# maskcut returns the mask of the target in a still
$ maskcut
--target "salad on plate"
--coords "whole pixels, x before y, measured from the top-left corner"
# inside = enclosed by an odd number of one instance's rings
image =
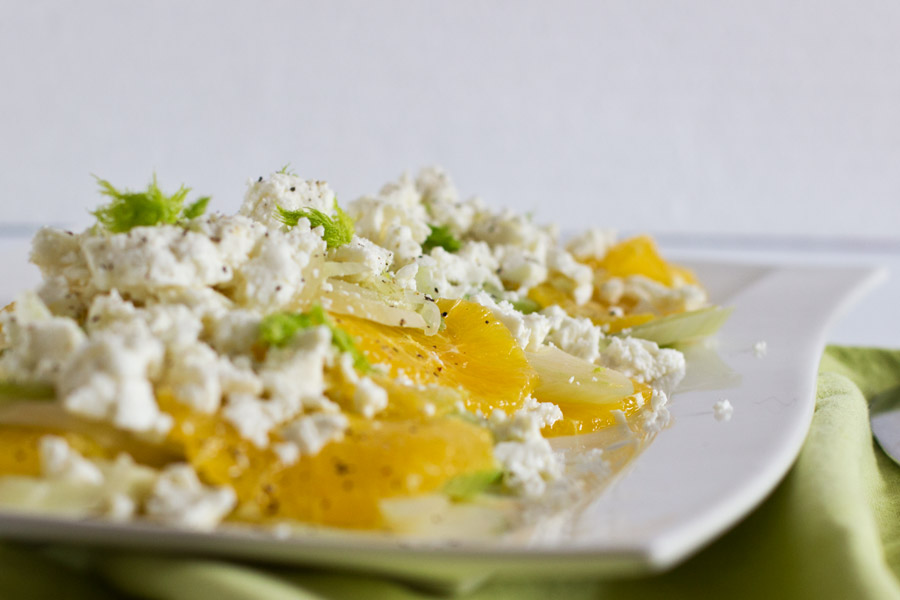
[[[45,227],[34,236],[30,258],[44,277],[38,289],[23,292],[0,313],[0,511],[122,522],[140,521],[204,531],[230,526],[272,527],[289,535],[322,527],[442,535],[474,521],[482,534],[501,535],[529,518],[529,507],[557,506],[587,483],[606,479],[618,452],[667,425],[667,397],[685,374],[685,357],[675,346],[714,333],[729,311],[712,305],[690,271],[664,261],[647,235],[617,242],[614,232],[593,228],[562,243],[556,229],[534,223],[530,216],[491,210],[477,198],[462,199],[444,171],[433,167],[387,184],[376,194],[342,205],[326,182],[304,179],[285,169],[250,182],[237,215],[207,212],[209,198],[192,199],[184,186],[169,195],[154,180],[142,191],[124,190],[98,179],[104,202],[94,213],[97,223],[80,233]],[[610,444],[609,431],[626,432]]]

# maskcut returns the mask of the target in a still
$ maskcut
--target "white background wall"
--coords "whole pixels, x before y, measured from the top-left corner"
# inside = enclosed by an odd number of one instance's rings
[[[329,180],[344,200],[373,190],[405,169],[439,162],[450,171],[464,195],[479,194],[492,204],[512,206],[571,228],[590,223],[656,231],[866,236],[900,240],[900,5],[896,0],[793,0],[565,2],[434,2],[395,0],[384,2],[113,2],[15,2],[0,0],[0,224],[49,220],[81,226],[98,200],[91,172],[131,187],[143,186],[155,169],[165,188],[184,182],[214,197],[214,207],[231,211],[239,203],[245,180],[290,162],[303,176]]]

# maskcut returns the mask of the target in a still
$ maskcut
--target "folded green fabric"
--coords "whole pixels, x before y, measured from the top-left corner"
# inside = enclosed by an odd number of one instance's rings
[[[620,599],[721,597],[734,598],[900,598],[900,470],[871,440],[866,399],[900,384],[900,351],[856,348],[829,347],[821,363],[815,413],[809,436],[794,467],[768,500],[738,526],[680,566],[664,574],[636,579],[593,581],[540,581],[490,582],[464,597],[470,600],[561,598],[573,599],[602,598]],[[129,597],[176,600],[211,597],[220,600],[266,599],[281,600],[337,599],[410,600],[435,597],[403,584],[370,576],[253,567],[221,561],[165,557],[112,552],[83,563],[67,561],[46,553],[11,545],[0,547],[0,598],[98,598]]]

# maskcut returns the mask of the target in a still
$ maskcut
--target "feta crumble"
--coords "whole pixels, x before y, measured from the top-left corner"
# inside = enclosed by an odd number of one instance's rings
[[[660,349],[656,342],[630,337],[612,337],[607,348],[600,352],[598,363],[604,366],[619,371],[640,382],[647,383],[656,388],[673,389],[685,374],[685,359],[682,353],[672,349]]]
[[[42,472],[47,477],[77,484],[92,485],[101,485],[104,481],[104,477],[99,468],[71,448],[65,439],[57,436],[48,435],[41,438],[39,442],[39,452]]]
[[[214,529],[233,509],[237,500],[234,491],[227,487],[213,487],[202,484],[193,468],[187,464],[182,463],[167,466],[159,476],[146,503],[146,514],[151,518],[173,526],[206,531]]]
[[[716,402],[713,407],[714,414],[716,421],[729,421],[732,417],[734,409],[730,401],[726,399],[723,399]]]

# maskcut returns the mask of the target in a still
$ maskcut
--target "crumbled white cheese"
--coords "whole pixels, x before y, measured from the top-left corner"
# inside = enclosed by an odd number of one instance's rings
[[[673,349],[660,349],[655,342],[631,337],[612,337],[608,346],[600,354],[598,361],[601,365],[621,372],[639,381],[657,387],[672,389],[685,375],[685,359],[682,353]]]
[[[586,230],[582,233],[572,238],[566,245],[566,249],[574,256],[580,259],[603,259],[608,251],[616,242],[617,235],[615,230],[592,227]]]
[[[132,302],[123,299],[117,291],[113,290],[109,293],[95,296],[89,308],[85,326],[91,333],[102,330],[113,331],[127,331],[132,327],[134,321],[139,320],[145,323],[150,333],[168,347],[181,347],[195,343],[203,328],[202,320],[187,306],[177,303],[157,303],[145,308],[136,308]]]
[[[430,220],[440,226],[447,226],[454,235],[460,236],[469,229],[476,214],[484,209],[483,205],[477,198],[461,201],[457,191],[449,177],[443,170],[437,167],[429,167],[421,170],[415,180],[416,189],[420,193],[422,204],[426,206]]]
[[[611,305],[618,304],[622,299],[626,290],[624,279],[613,277],[602,282],[598,287],[598,295],[601,301]]]
[[[666,427],[669,423],[671,418],[667,407],[668,401],[667,393],[659,389],[653,389],[651,395],[649,407],[642,412],[642,422],[645,431],[649,433],[655,433]]]
[[[266,179],[262,178],[249,183],[239,214],[250,218],[264,225],[270,229],[279,229],[284,225],[277,217],[277,206],[289,211],[311,208],[332,215],[336,196],[326,182],[306,180],[294,175],[283,173],[275,173]]]
[[[301,455],[299,447],[294,442],[279,442],[271,445],[272,450],[283,465],[288,466],[294,465],[299,459]]]
[[[318,280],[320,267],[325,257],[325,244],[319,235],[298,225],[285,233],[273,230],[259,239],[250,254],[248,260],[236,269],[234,285],[236,299],[245,306],[269,312],[283,309],[295,302],[304,290],[308,281]]]
[[[71,354],[62,369],[56,387],[64,406],[70,411],[90,418],[108,420],[118,427],[132,431],[164,433],[171,427],[172,417],[160,412],[151,382],[161,369],[164,353],[164,345],[150,333],[148,327],[141,321],[132,321],[130,327],[119,332],[101,331],[93,334]]]
[[[71,232],[45,227],[39,230],[33,238],[30,259],[40,270],[46,283],[53,282],[55,288],[60,290],[65,289],[65,293],[55,293],[57,301],[62,301],[66,294],[72,294],[67,300],[81,302],[93,291],[91,288],[92,276],[81,246],[83,240],[90,233],[75,234]]]
[[[541,256],[545,255],[547,249],[555,244],[555,236],[551,228],[543,227],[534,224],[528,216],[513,213],[507,209],[497,214],[493,214],[483,211],[477,214],[470,229],[469,234],[473,239],[485,241],[492,246],[514,246]]]
[[[210,487],[201,483],[192,466],[182,463],[167,466],[158,478],[146,503],[146,512],[149,517],[167,524],[196,530],[212,530],[232,510],[236,503],[235,491],[227,487]]]
[[[259,338],[261,318],[257,313],[244,309],[234,309],[226,312],[213,322],[210,328],[211,332],[210,345],[221,353],[230,355],[245,354],[249,352],[251,347]]]
[[[573,282],[572,295],[577,305],[582,305],[591,298],[593,291],[593,272],[590,267],[575,260],[571,254],[559,248],[552,247],[548,250],[546,262],[549,270],[562,274]]]
[[[352,240],[347,244],[340,246],[329,251],[329,259],[341,263],[349,263],[361,266],[361,274],[371,277],[376,277],[381,275],[389,268],[393,261],[393,252],[377,245],[365,238],[354,236]]]
[[[286,418],[281,406],[267,399],[263,399],[251,394],[231,394],[221,412],[224,419],[232,424],[241,437],[250,440],[259,448],[263,448],[269,445],[269,433],[275,426]]]
[[[53,316],[40,299],[34,293],[26,293],[19,297],[13,310],[0,313],[0,330],[2,334],[2,347],[7,348],[0,356],[0,376],[14,380],[55,382],[65,362],[86,340],[85,334],[72,318]]]
[[[466,242],[458,252],[451,253],[440,247],[434,248],[429,255],[417,258],[413,264],[417,264],[416,281],[418,291],[433,296],[454,299],[460,298],[473,291],[488,286],[502,290],[502,284],[496,274],[498,265],[488,246],[482,242]]]
[[[331,410],[334,404],[325,397],[324,367],[333,361],[333,350],[330,331],[325,327],[315,327],[296,335],[286,348],[270,348],[265,361],[259,368],[258,377],[267,398],[260,398],[257,394],[237,391],[229,395],[222,411],[223,417],[233,425],[242,437],[250,440],[259,447],[266,447],[269,442],[269,432],[276,426],[292,419],[307,409]]]
[[[562,418],[562,411],[553,403],[542,403],[529,396],[525,401],[523,407],[508,417],[501,409],[494,410],[487,421],[495,438],[499,442],[494,449],[494,456],[500,464],[504,475],[504,484],[516,493],[532,496],[540,495],[546,488],[546,482],[561,477],[563,470],[563,460],[542,436],[541,430]]]
[[[658,282],[641,275],[631,275],[619,281],[622,283],[609,283],[613,280],[605,281],[600,288],[600,297],[611,304],[618,304],[624,297],[634,304],[633,313],[651,312],[657,314],[667,314],[678,312],[696,310],[705,307],[708,301],[705,290],[698,286],[690,284],[685,284],[668,287]],[[612,287],[606,289],[607,284]]]
[[[367,238],[376,244],[391,251],[394,256],[394,263],[398,268],[406,265],[422,253],[421,245],[430,233],[427,214],[425,208],[421,202],[421,196],[409,175],[403,175],[397,182],[386,184],[376,197],[363,197],[349,204],[347,212],[354,219],[356,235]]]
[[[72,448],[64,438],[52,435],[42,436],[39,442],[39,453],[42,473],[47,477],[77,484],[90,485],[102,485],[104,481],[104,476],[98,467]]]
[[[328,443],[342,439],[345,432],[349,426],[349,421],[343,413],[315,413],[305,415],[287,424],[280,430],[280,434],[283,439],[295,445],[301,455],[315,455]]]
[[[211,348],[200,341],[190,345],[178,347],[170,350],[166,360],[167,367],[161,382],[171,389],[176,399],[199,412],[211,414],[218,410],[223,396],[232,394],[257,395],[262,392],[262,383],[247,365],[240,369],[228,357],[219,355]]]
[[[766,356],[767,352],[767,341],[759,341],[754,344],[753,349],[754,355],[758,358],[762,358]]]
[[[525,251],[514,245],[500,245],[495,250],[495,255],[499,265],[498,272],[504,283],[520,290],[525,290],[545,281],[549,273],[548,269],[541,256],[533,252]]]
[[[263,383],[264,390],[270,398],[279,402],[292,409],[302,409],[308,402],[317,403],[325,392],[324,367],[333,361],[334,349],[331,343],[331,333],[327,327],[321,326],[308,329],[294,336],[289,345],[283,348],[270,348],[265,361],[259,368],[259,376]]]
[[[726,399],[723,399],[716,402],[713,407],[714,414],[716,421],[729,421],[732,417],[734,409],[730,401]]]
[[[555,453],[546,440],[541,438],[523,442],[515,441],[499,442],[494,449],[494,456],[501,465],[504,484],[515,493],[527,496],[539,496],[546,490],[547,481],[556,479],[562,476],[564,468],[561,458]]]
[[[479,292],[472,295],[469,299],[491,310],[494,316],[509,329],[519,346],[527,350],[537,350],[544,342],[551,329],[552,323],[546,316],[539,313],[533,313],[526,315],[516,310],[510,302],[503,300],[499,302],[485,292]]]
[[[152,227],[136,227],[126,233],[84,237],[82,241],[82,247],[91,275],[91,285],[99,291],[117,290],[134,298],[146,299],[153,296],[158,288],[196,288],[215,285],[229,281],[233,272],[225,263],[216,245],[206,235],[176,226],[161,225]]]
[[[547,318],[549,325],[549,331],[544,341],[553,345],[568,353],[593,363],[600,356],[600,342],[604,337],[601,327],[596,325],[588,318],[570,317],[560,306],[551,306],[541,311],[541,315]]]
[[[212,214],[192,222],[191,228],[209,237],[210,241],[214,244],[222,262],[226,268],[234,269],[247,260],[248,256],[260,238],[266,235],[267,231],[266,227],[247,217],[239,215]]]
[[[500,409],[495,409],[489,417],[489,424],[496,439],[526,441],[542,438],[541,430],[552,425],[563,417],[562,413],[558,406],[549,402],[539,402],[529,395],[524,401],[522,408],[515,411],[512,416],[507,416],[505,412]]]
[[[357,382],[353,397],[354,409],[360,414],[367,418],[372,418],[387,407],[388,403],[388,396],[385,390],[368,377],[363,377]]]

